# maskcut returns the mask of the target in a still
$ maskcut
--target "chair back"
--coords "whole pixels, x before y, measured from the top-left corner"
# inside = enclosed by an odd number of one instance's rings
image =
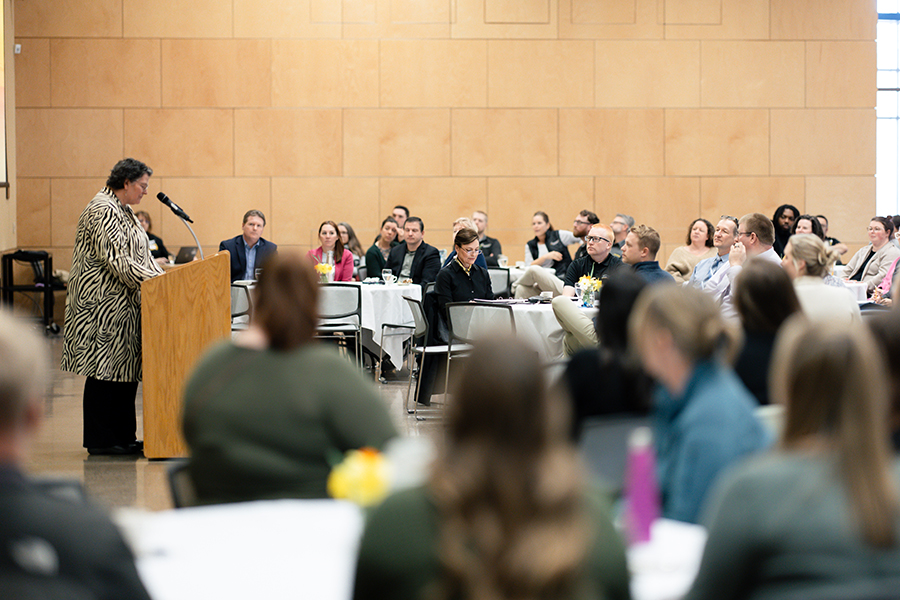
[[[348,283],[328,283],[320,285],[319,294],[319,319],[324,320],[330,320],[341,319],[357,325],[361,325],[361,285]]]
[[[632,415],[614,416],[616,415],[588,418],[583,424],[578,445],[584,461],[592,475],[610,485],[617,491],[623,490],[628,448],[628,438],[636,428],[649,425],[650,421],[649,417]]]
[[[249,316],[252,306],[250,291],[252,287],[252,282],[244,281],[236,281],[231,284],[231,314],[232,320],[238,317]]]
[[[428,331],[428,321],[422,302],[418,300],[404,296],[403,299],[408,305],[413,318],[415,328],[412,335],[414,339],[417,339],[427,335]]]
[[[496,267],[488,267],[488,272],[490,277],[492,289],[495,297],[501,297],[508,296],[510,291],[510,273],[508,268]]]
[[[359,281],[363,281],[368,277],[367,268],[366,266],[359,266],[357,270],[357,273]]]
[[[514,335],[516,330],[512,307],[506,304],[498,304],[471,302],[459,302],[455,303],[449,303],[445,306],[451,344],[455,341],[469,344],[484,336],[502,334]]]
[[[422,287],[422,293],[423,297],[428,293],[434,291],[435,286],[435,282],[431,281],[433,282],[426,282]]]

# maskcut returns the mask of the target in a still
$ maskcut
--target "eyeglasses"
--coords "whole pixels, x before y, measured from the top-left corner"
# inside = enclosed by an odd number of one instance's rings
[[[142,189],[142,190],[146,192],[148,188],[148,183],[132,182],[134,185],[139,185]]]
[[[602,241],[609,243],[611,242],[606,238],[598,236],[588,236],[584,238],[587,243],[596,243]]]
[[[868,227],[867,230],[869,232],[885,232],[886,230],[882,227]]]
[[[591,225],[591,223],[587,221],[583,221],[578,219],[575,219],[574,222],[575,224],[580,225]]]
[[[462,252],[470,256],[480,254],[481,252],[480,248],[471,249],[461,248],[460,247],[461,252]]]
[[[748,236],[752,235],[752,232],[742,232],[738,231],[735,237],[739,239],[742,236],[746,235]]]

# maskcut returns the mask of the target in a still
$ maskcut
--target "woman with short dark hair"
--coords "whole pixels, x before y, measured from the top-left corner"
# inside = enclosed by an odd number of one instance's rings
[[[331,458],[348,450],[369,446],[380,449],[396,433],[379,394],[354,366],[324,344],[313,343],[317,324],[318,288],[316,275],[307,258],[295,252],[274,254],[259,279],[254,298],[251,326],[241,336],[212,348],[198,364],[186,385],[183,416],[184,436],[191,453],[190,472],[200,503],[206,504],[276,498],[325,498]]]
[[[670,256],[664,270],[671,274],[677,283],[683,283],[689,279],[695,267],[701,260],[715,256],[717,251],[713,248],[713,225],[707,220],[700,217],[691,222],[687,233],[685,245],[676,248]]]

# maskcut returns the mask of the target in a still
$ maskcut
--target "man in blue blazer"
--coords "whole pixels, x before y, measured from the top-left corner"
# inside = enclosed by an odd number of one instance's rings
[[[405,241],[392,249],[387,260],[386,268],[391,270],[395,276],[401,279],[410,278],[414,284],[423,285],[430,282],[434,282],[441,267],[440,255],[437,249],[423,241],[424,233],[424,225],[420,217],[409,217],[404,224]]]
[[[263,213],[258,210],[250,210],[243,216],[242,234],[234,238],[222,241],[219,246],[219,250],[228,250],[231,257],[231,281],[242,280],[256,280],[255,270],[263,266],[268,257],[277,252],[277,245],[261,237],[266,222]]]

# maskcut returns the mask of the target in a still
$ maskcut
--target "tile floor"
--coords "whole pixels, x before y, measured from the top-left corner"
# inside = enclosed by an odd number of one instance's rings
[[[60,371],[58,367],[62,348],[62,336],[52,336],[46,338],[52,354],[51,384],[46,401],[44,422],[33,444],[26,468],[33,475],[70,478],[82,481],[89,495],[96,501],[110,508],[131,507],[152,510],[164,510],[172,507],[166,476],[168,461],[129,457],[89,456],[82,446],[82,397],[84,377]],[[434,435],[441,430],[440,420],[433,418],[418,422],[402,408],[402,402],[406,392],[405,370],[402,380],[378,386],[402,436]],[[138,396],[138,438],[142,440],[141,391],[139,387]]]

